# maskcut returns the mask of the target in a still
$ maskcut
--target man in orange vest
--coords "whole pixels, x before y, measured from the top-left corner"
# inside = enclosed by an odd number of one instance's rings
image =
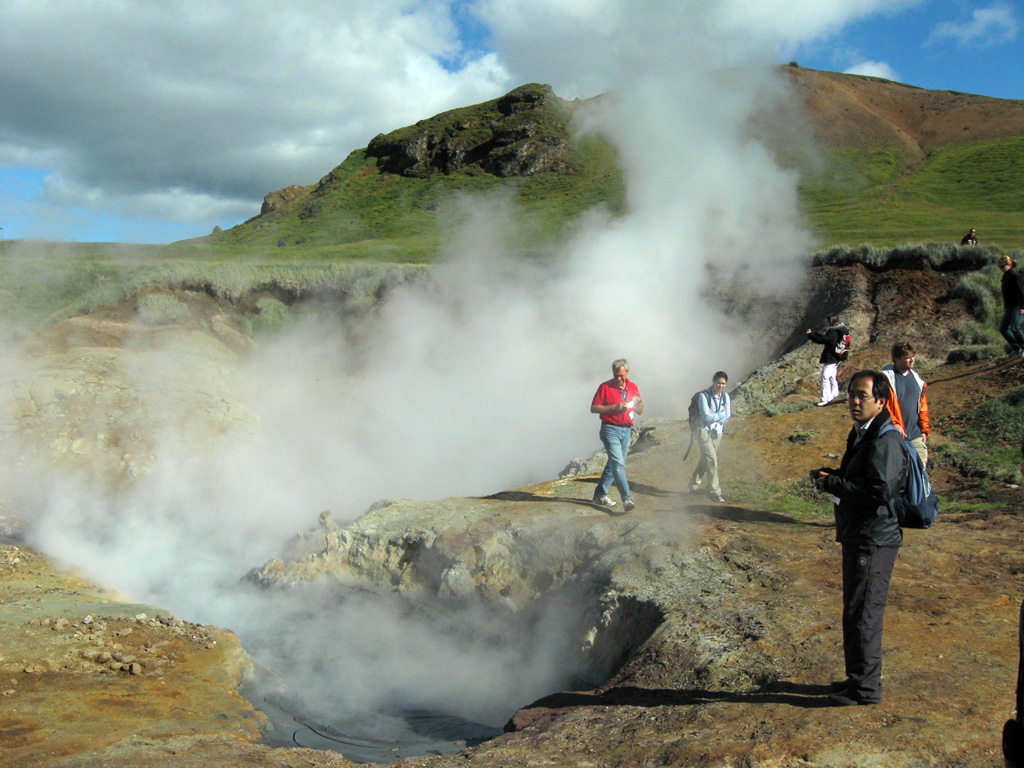
[[[891,352],[893,363],[884,367],[881,371],[889,381],[894,396],[889,399],[888,406],[892,421],[912,444],[920,457],[923,465],[927,466],[928,449],[927,440],[930,429],[928,402],[926,392],[927,384],[914,368],[916,360],[914,346],[908,342],[899,342],[894,345]]]

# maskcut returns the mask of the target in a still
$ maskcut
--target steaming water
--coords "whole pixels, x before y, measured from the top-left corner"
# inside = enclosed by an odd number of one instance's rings
[[[270,718],[273,728],[264,738],[269,744],[307,746],[337,751],[354,760],[386,761],[433,752],[452,753],[498,735],[517,709],[553,691],[596,685],[608,671],[590,669],[577,652],[578,638],[589,613],[578,586],[570,586],[541,597],[529,608],[519,612],[500,604],[470,604],[434,599],[411,599],[359,589],[315,585],[278,591],[248,593],[260,620],[243,626],[240,635],[257,663],[257,672],[241,692]]]
[[[503,731],[502,724],[479,723],[445,713],[413,710],[393,710],[374,713],[371,719],[346,719],[341,722],[325,722],[328,712],[317,716],[302,714],[292,703],[276,701],[261,693],[258,683],[249,682],[240,691],[271,719],[271,727],[264,735],[263,741],[272,746],[299,746],[340,752],[349,759],[359,762],[392,762],[403,758],[441,753],[452,754],[500,735]],[[383,731],[387,737],[382,739],[371,737]]]

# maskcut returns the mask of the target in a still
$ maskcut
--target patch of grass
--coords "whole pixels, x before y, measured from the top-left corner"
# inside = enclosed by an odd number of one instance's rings
[[[983,478],[1003,483],[1021,484],[1022,480],[1020,469],[1020,446],[1004,446],[985,450],[984,445],[973,439],[967,442],[945,443],[936,447],[934,453],[929,453],[930,459],[933,454],[938,461],[956,468],[965,477]]]
[[[993,266],[965,276],[947,294],[948,298],[962,300],[970,314],[979,322],[994,327],[993,323],[997,324],[1002,312],[1001,285],[1001,273]]]
[[[169,324],[188,316],[190,312],[188,306],[171,294],[150,293],[142,297],[138,302],[137,317],[140,323],[147,325],[162,325]]]
[[[429,272],[429,267],[372,260],[325,259],[233,259],[178,247],[134,248],[97,244],[20,244],[18,248],[0,249],[0,317],[8,326],[39,327],[134,297],[153,284],[175,289],[201,290],[217,298],[232,300],[260,292],[286,296],[317,294],[342,296],[348,308],[366,308],[399,284],[424,278]],[[156,305],[161,299],[153,298],[149,307],[154,318],[171,310],[169,306]]]
[[[813,406],[814,402],[810,399],[805,400],[770,401],[766,400],[760,403],[761,410],[770,417],[774,417],[807,409]]]
[[[1000,397],[988,399],[967,412],[965,424],[949,433],[952,440],[937,447],[935,456],[943,462],[953,466],[966,476],[987,478],[1006,483],[1021,483],[1021,445],[1024,438],[1024,387],[1015,387]]]
[[[788,485],[773,484],[751,479],[739,479],[729,483],[729,497],[736,502],[760,510],[801,520],[828,518],[832,516],[832,504],[828,496],[814,493],[809,482],[799,482]]]
[[[1002,338],[995,326],[975,321],[969,321],[955,326],[951,333],[953,338],[958,344],[979,346],[996,345],[1002,343]]]
[[[257,312],[253,315],[242,318],[242,329],[248,336],[267,336],[277,332],[292,320],[292,315],[288,306],[282,301],[269,297],[264,297],[257,300],[256,305]]]
[[[959,514],[974,515],[985,515],[992,512],[999,512],[1005,510],[1005,502],[973,501],[965,501],[949,500],[944,496],[941,500],[941,515],[955,515]]]

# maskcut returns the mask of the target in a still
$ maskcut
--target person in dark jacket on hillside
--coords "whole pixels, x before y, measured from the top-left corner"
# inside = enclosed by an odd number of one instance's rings
[[[822,366],[820,382],[821,390],[821,396],[817,406],[824,406],[830,403],[839,395],[838,374],[838,364],[846,359],[845,348],[841,343],[849,333],[848,328],[840,322],[838,316],[832,314],[825,319],[827,327],[820,331],[808,329],[806,333],[809,340],[824,346],[819,360]]]
[[[831,684],[829,698],[834,705],[875,704],[882,700],[882,640],[883,620],[890,581],[898,550],[903,541],[902,530],[887,503],[900,492],[907,465],[900,432],[893,427],[886,405],[892,394],[886,377],[878,371],[860,371],[850,382],[848,400],[850,413],[854,422],[839,469],[821,468],[810,472],[816,489],[831,494],[835,503],[836,539],[842,546],[843,605],[842,624],[846,679]]]
[[[977,246],[978,244],[976,229],[971,228],[965,236],[961,239],[960,246]]]
[[[1024,320],[1024,275],[1015,269],[1017,263],[1008,255],[1004,255],[999,258],[997,265],[1002,272],[1001,289],[1004,307],[1004,313],[999,326],[1000,332],[1010,347],[1009,356],[1024,356],[1024,329],[1022,329],[1022,320]]]

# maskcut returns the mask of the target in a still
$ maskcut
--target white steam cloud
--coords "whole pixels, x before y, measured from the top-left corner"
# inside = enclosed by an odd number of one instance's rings
[[[586,3],[478,4],[511,71],[543,82],[545,66],[568,51],[579,58],[563,66],[570,98],[575,87],[611,94],[582,122],[614,139],[627,173],[629,213],[617,219],[592,211],[553,265],[523,264],[502,251],[500,233],[513,220],[503,199],[466,200],[469,222],[453,235],[435,281],[397,290],[357,342],[320,320],[302,325],[254,355],[239,374],[240,399],[259,419],[259,428],[206,446],[197,443],[196,427],[161,399],[169,386],[189,386],[191,371],[170,349],[155,350],[141,370],[120,372],[138,387],[152,412],[157,444],[154,472],[117,493],[81,480],[31,477],[19,511],[31,519],[31,541],[115,586],[185,617],[235,628],[258,647],[268,636],[283,638],[296,687],[325,698],[344,696],[346,710],[385,703],[368,693],[416,646],[420,661],[402,670],[424,701],[508,702],[503,693],[521,677],[525,648],[537,675],[515,691],[528,698],[564,684],[556,635],[546,630],[503,652],[487,645],[461,647],[456,665],[442,636],[412,619],[402,621],[401,635],[410,641],[394,646],[362,642],[352,627],[386,625],[398,617],[354,599],[323,612],[314,605],[276,606],[277,597],[239,594],[238,577],[278,554],[283,540],[328,508],[339,519],[352,519],[378,498],[417,498],[488,493],[553,476],[569,459],[598,449],[597,420],[588,411],[590,398],[615,357],[627,357],[651,415],[681,416],[689,394],[722,368],[737,382],[753,361],[747,336],[702,297],[710,281],[740,279],[769,293],[793,284],[795,260],[813,245],[797,214],[797,182],[748,131],[752,114],[786,103],[785,89],[768,64],[782,33],[743,24],[737,4],[596,2]],[[816,31],[830,27],[844,17],[834,7]],[[342,692],[324,670],[344,671]],[[425,674],[458,667],[465,676]],[[864,3],[850,4],[846,14],[861,13]]]

